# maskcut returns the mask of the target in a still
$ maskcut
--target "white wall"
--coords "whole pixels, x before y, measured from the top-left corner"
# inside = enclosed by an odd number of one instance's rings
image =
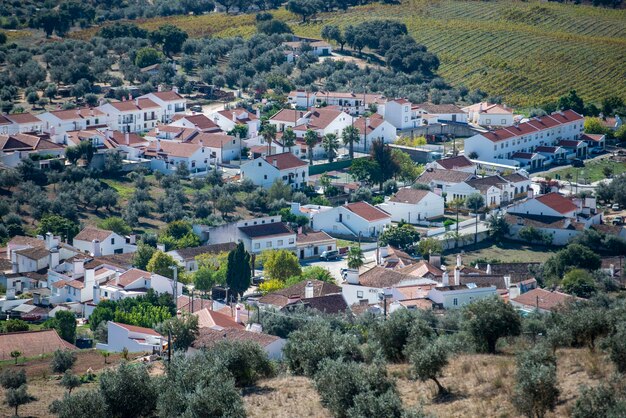
[[[392,222],[398,222],[403,221],[414,224],[423,220],[443,216],[444,212],[444,198],[431,192],[426,197],[416,204],[390,201],[389,200],[382,204],[376,205],[381,209],[389,213],[390,213]]]
[[[111,233],[108,238],[100,243],[100,255],[111,255],[117,253],[132,252],[130,248],[126,245],[125,238],[115,233]],[[90,241],[85,241],[74,239],[73,242],[73,246],[84,253],[92,253],[93,249],[93,243]],[[134,248],[132,248],[133,252]]]
[[[435,303],[442,304],[445,309],[457,309],[478,300],[496,295],[496,289],[495,285],[490,287],[479,287],[472,289],[465,289],[449,291],[441,291],[436,288],[431,289],[428,294],[428,298],[432,300]]]
[[[113,352],[121,352],[126,347],[130,353],[143,352],[148,352],[152,353],[153,349],[161,350],[161,340],[151,335],[135,333],[132,333],[110,321],[108,323],[108,337],[107,344],[97,344],[97,349]],[[146,343],[140,343],[130,338],[146,338],[150,340],[155,340],[153,345],[146,340]]]
[[[348,229],[355,235],[360,234],[365,237],[371,237],[376,236],[391,224],[391,217],[370,222],[364,219],[342,206],[339,206],[323,212],[318,213],[313,215],[311,221],[311,227],[316,230],[322,230],[328,233],[341,233],[339,224],[343,224]]]
[[[268,189],[277,178],[288,184],[290,177],[293,181],[290,187],[297,189],[302,187],[307,184],[309,179],[308,170],[308,166],[304,165],[287,170],[280,171],[264,159],[260,157],[241,165],[241,179],[248,178],[258,185]]]
[[[379,300],[379,296],[380,288],[368,287],[359,285],[351,284],[344,284],[342,287],[342,294],[348,306],[358,303],[362,300],[368,300],[368,303],[377,303]]]

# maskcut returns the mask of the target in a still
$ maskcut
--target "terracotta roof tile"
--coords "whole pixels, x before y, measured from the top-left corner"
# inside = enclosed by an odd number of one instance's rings
[[[244,329],[243,325],[236,322],[231,317],[221,313],[205,308],[194,312],[198,317],[199,328],[229,328]]]
[[[330,241],[328,240],[337,241],[329,235],[324,231],[307,231],[296,235],[296,244],[311,243],[325,241]]]
[[[255,238],[271,236],[290,235],[295,234],[282,222],[274,222],[270,223],[264,224],[239,227],[239,230],[246,235],[251,238]]]
[[[36,116],[29,113],[18,113],[20,114],[15,114],[5,115],[5,119],[6,118],[18,124],[22,124],[41,123],[42,121],[37,117]]]
[[[454,170],[428,169],[421,174],[416,180],[417,183],[421,183],[428,184],[434,181],[442,181],[448,183],[460,183],[475,177],[473,174],[461,171]]]
[[[577,298],[571,295],[555,291],[550,291],[539,288],[535,288],[511,300],[512,301],[525,306],[529,308],[533,308],[537,307],[544,310],[554,311],[566,305],[568,302],[577,300]]]
[[[160,99],[164,101],[177,101],[185,99],[179,94],[172,90],[168,90],[170,91],[153,92],[152,94]]]
[[[159,337],[163,337],[163,336],[154,330],[150,328],[141,327],[127,324],[123,324],[118,322],[114,322],[112,321],[110,322],[120,327],[125,329],[130,332],[139,333],[155,336]]]
[[[74,238],[74,240],[86,241],[90,241],[97,240],[101,242],[107,239],[113,232],[111,231],[101,229],[93,227],[86,227],[78,233]]]
[[[232,328],[226,328],[222,330],[216,330],[209,328],[201,328],[198,336],[192,344],[192,347],[198,349],[206,349],[212,347],[221,341],[249,341],[257,343],[263,347],[265,347],[279,340],[281,338],[266,334]]]
[[[540,202],[558,212],[564,214],[576,210],[577,206],[570,200],[557,193],[552,192],[547,194],[536,197],[535,199]]]
[[[472,167],[475,165],[467,157],[463,155],[459,155],[459,156],[442,159],[436,161],[437,164],[448,170],[453,170],[466,167]]]
[[[371,222],[386,219],[390,219],[390,215],[386,212],[366,202],[353,202],[355,203],[350,203],[344,206],[345,208],[359,216],[364,219]]]
[[[307,162],[302,160],[289,152],[283,152],[285,153],[275,154],[263,157],[269,164],[275,166],[278,170],[282,170],[293,169],[291,168],[306,166]]]
[[[430,194],[435,194],[427,190],[419,190],[411,188],[402,188],[397,191],[395,195],[391,197],[390,201],[394,202],[414,204],[418,203]]]
[[[412,280],[415,278],[400,272],[376,266],[360,275],[359,276],[359,284],[363,286],[378,288],[391,287],[397,285],[397,284],[407,280]]]
[[[21,352],[22,357],[28,358],[38,356],[45,354],[51,353],[58,349],[77,350],[75,346],[61,339],[56,330],[52,329],[51,330],[29,331],[0,334],[0,359],[5,360],[11,360],[10,353],[17,350]]]

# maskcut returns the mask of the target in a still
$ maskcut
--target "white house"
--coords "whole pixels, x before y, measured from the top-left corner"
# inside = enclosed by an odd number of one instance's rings
[[[107,321],[107,343],[98,343],[96,347],[99,350],[114,352],[120,352],[126,349],[131,353],[136,353],[147,352],[151,354],[156,353],[160,354],[168,339],[152,329],[120,323],[112,321]]]
[[[332,46],[328,43],[324,41],[320,40],[312,39],[306,39],[306,40],[286,42],[283,43],[284,46],[291,50],[297,55],[301,54],[303,50],[303,44],[306,44],[306,48],[307,52],[319,57],[330,56],[332,52]]]
[[[473,174],[476,174],[477,168],[476,164],[475,164],[464,155],[458,155],[458,156],[442,159],[436,160],[426,165],[427,168],[431,168],[445,170],[451,170],[462,171]]]
[[[16,167],[25,159],[35,155],[46,156],[46,160],[40,160],[38,163],[41,168],[49,167],[48,157],[52,159],[64,156],[65,152],[65,146],[51,142],[46,134],[24,133],[17,133],[8,135],[0,135],[0,162],[7,167]]]
[[[268,188],[278,179],[289,185],[296,190],[307,185],[309,179],[308,164],[304,161],[298,158],[289,152],[279,153],[254,159],[245,163],[241,166],[241,179],[249,178],[255,184],[263,187]]]
[[[518,176],[524,179],[515,183],[506,179],[499,175],[493,175],[480,178],[473,178],[449,187],[447,190],[448,196],[452,199],[464,199],[472,194],[477,193],[483,196],[486,207],[498,206],[502,203],[511,201],[520,193],[520,189],[530,185],[530,180],[518,174]]]
[[[112,102],[103,104],[97,108],[105,114],[106,123],[111,129],[123,132],[144,132],[153,129],[162,118],[162,107],[150,99],[144,98],[137,98],[137,99],[119,102]]]
[[[106,118],[104,113],[100,110],[96,108],[79,108],[75,109],[48,111],[37,116],[44,122],[43,127],[43,131],[50,134],[53,139],[66,132],[71,131],[77,131],[106,126]],[[54,142],[60,142],[56,140]]]
[[[385,229],[391,225],[391,216],[384,211],[366,202],[355,202],[336,207],[329,207],[310,205],[301,206],[296,203],[292,203],[291,211],[295,214],[300,215],[309,216],[310,220],[310,227],[315,230],[321,230],[331,234],[335,234],[353,236],[374,237],[379,235]]]
[[[163,123],[167,123],[171,122],[175,114],[186,113],[186,104],[187,100],[178,93],[177,88],[172,89],[174,90],[153,92],[139,97],[139,99],[148,99],[161,107],[159,122]]]
[[[259,115],[242,108],[237,108],[233,109],[225,109],[211,114],[210,117],[217,126],[222,130],[229,133],[236,125],[243,125],[247,127],[248,131],[247,138],[254,138],[259,135],[260,123]]]
[[[296,135],[296,146],[291,150],[295,155],[303,158],[307,158],[308,152],[308,147],[304,141],[304,137],[307,131],[311,130],[317,133],[319,138],[317,143],[313,148],[313,159],[325,158],[326,154],[322,146],[321,139],[324,135],[332,133],[336,135],[339,139],[344,128],[352,124],[353,120],[352,116],[336,107],[324,107],[309,110],[302,118],[298,120],[298,124],[293,129]]]
[[[448,193],[449,188],[461,183],[465,182],[471,179],[476,178],[475,174],[463,171],[451,170],[443,170],[434,168],[428,168],[416,179],[416,183],[425,184],[429,186],[433,190],[439,190],[443,193]]]
[[[415,116],[415,118],[422,121],[417,125],[423,125],[439,123],[467,123],[468,120],[467,115],[461,108],[453,104],[444,104],[423,103],[419,104],[412,105],[412,112]]]
[[[378,106],[378,113],[382,115],[387,122],[391,123],[396,128],[400,130],[418,127],[422,122],[412,113],[412,103],[406,99],[398,98],[399,99],[388,100],[383,106]]]
[[[160,295],[166,293],[173,295],[176,289],[176,294],[182,294],[183,287],[182,283],[176,283],[176,287],[173,280],[161,275],[134,268],[122,272],[116,271],[113,276],[104,282],[95,280],[93,287],[93,303],[97,305],[102,299],[117,300],[144,295],[150,288]]]
[[[209,153],[209,161],[215,164],[229,163],[232,160],[238,159],[241,152],[241,141],[232,136],[221,133],[198,133],[186,142],[187,143],[198,145],[206,149],[205,151]]]
[[[333,106],[352,115],[362,114],[366,111],[370,110],[370,106],[384,104],[386,100],[383,95],[377,94],[365,93],[343,92],[336,92],[324,91],[312,92],[304,90],[297,90],[289,93],[288,98],[288,102],[298,108],[308,108],[314,106]]]
[[[217,255],[224,252],[229,252],[236,247],[236,242],[226,242],[228,243],[207,245],[195,247],[185,248],[168,251],[167,254],[171,256],[180,265],[184,266],[185,270],[192,272],[198,270],[198,264],[197,257],[202,255],[209,254]]]
[[[332,251],[337,249],[337,240],[323,231],[309,231],[311,230],[299,232],[296,236],[296,240],[297,254],[299,259],[304,259],[318,257],[325,251]]]
[[[194,114],[192,115],[175,115],[172,122],[167,126],[173,127],[177,127],[193,129],[200,131],[200,132],[215,133],[221,132],[221,128],[204,114]],[[164,129],[161,125],[160,130]]]
[[[207,147],[194,143],[188,142],[184,143],[157,140],[151,143],[145,151],[144,156],[152,160],[152,168],[168,171],[175,170],[177,165],[184,163],[191,172],[204,171],[211,167],[212,162],[214,165],[219,154],[220,157],[222,152],[215,149],[215,154]]]
[[[510,300],[512,306],[522,311],[529,312],[550,313],[565,308],[567,304],[579,299],[571,295],[555,291],[551,291],[539,288],[535,288]]]
[[[6,114],[4,115],[0,114],[0,135],[11,135],[20,133],[41,132],[44,124],[44,122],[36,116],[29,113],[17,113],[13,114]]]
[[[481,299],[496,296],[496,286],[492,285],[478,284],[468,283],[468,284],[434,287],[428,293],[428,298],[435,304],[444,309],[457,309]]]
[[[292,109],[282,109],[276,113],[268,119],[268,122],[273,125],[276,126],[277,132],[282,132],[289,127],[294,128],[298,123],[304,116],[306,112],[300,110]]]
[[[382,116],[376,113],[368,117],[360,117],[354,121],[354,126],[358,129],[360,139],[358,143],[353,144],[354,150],[360,152],[369,152],[369,149],[373,140],[381,140],[385,143],[393,143],[396,139],[396,128],[390,123],[384,120]]]
[[[283,357],[283,349],[286,343],[285,339],[260,332],[254,331],[260,325],[253,326],[248,330],[233,328],[227,328],[220,330],[209,328],[201,328],[198,336],[189,348],[188,353],[193,354],[203,349],[208,349],[221,341],[251,341],[259,344],[271,360],[281,360]]]
[[[126,238],[112,231],[91,227],[86,227],[74,237],[72,245],[77,249],[85,253],[95,256],[117,254],[132,252],[136,251],[136,246],[127,242]]]
[[[401,221],[415,224],[425,220],[442,217],[444,213],[445,202],[443,197],[430,191],[424,190],[418,190],[410,188],[403,188],[398,190],[395,195],[388,199],[383,203],[376,206],[390,214],[392,222],[399,222]]]
[[[481,102],[463,108],[462,110],[467,113],[469,122],[475,124],[483,126],[511,126],[514,122],[514,117],[512,109],[511,109],[505,105],[497,104],[493,104],[486,102]]]
[[[475,135],[465,140],[464,147],[464,154],[470,158],[490,162],[499,162],[505,164],[514,164],[513,155],[518,152],[527,153],[535,152],[538,147],[553,147],[561,140],[579,140],[583,132],[584,117],[571,110],[566,110],[561,112],[555,112],[550,115],[534,118],[526,122]]]
[[[247,251],[253,253],[259,253],[265,250],[280,249],[295,251],[296,247],[296,233],[287,227],[282,221],[280,216],[269,216],[265,217],[237,221],[219,226],[204,228],[199,225],[194,226],[194,231],[196,231],[207,244],[220,244],[234,242],[242,242]]]

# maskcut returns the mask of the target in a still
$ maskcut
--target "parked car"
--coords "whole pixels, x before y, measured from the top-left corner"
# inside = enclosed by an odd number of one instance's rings
[[[341,161],[350,159],[350,158],[349,154],[343,154],[339,155],[336,159],[337,161]]]
[[[320,256],[320,259],[326,261],[339,259],[339,251],[337,250],[329,250],[331,251],[326,250],[328,251],[323,251]]]
[[[618,216],[612,219],[612,224],[615,225],[622,225],[624,223],[623,218],[622,216]]]
[[[618,203],[614,203],[612,206],[612,210],[615,211],[619,211],[620,209],[620,205]]]
[[[193,105],[195,106],[192,106],[188,109],[194,112],[202,112],[202,107],[198,105]]]
[[[252,279],[252,284],[255,286],[257,286],[264,282],[265,280],[263,276],[254,276]]]
[[[586,167],[585,166],[583,160],[579,159],[574,159],[572,162],[572,166],[578,168]]]
[[[593,147],[590,151],[591,154],[599,154],[603,152],[604,150],[602,148],[598,147],[594,148]]]

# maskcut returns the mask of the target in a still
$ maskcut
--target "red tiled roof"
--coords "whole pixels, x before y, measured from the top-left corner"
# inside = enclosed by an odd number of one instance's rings
[[[354,127],[356,127],[361,135],[367,134],[371,134],[374,130],[384,122],[384,120],[382,116],[376,113],[367,118],[360,117],[354,121]],[[366,119],[370,120],[367,126],[367,130],[365,133],[365,127]]]
[[[394,202],[415,204],[419,203],[423,199],[431,192],[427,190],[419,190],[415,189],[408,187],[410,188],[402,188],[397,191],[395,195],[391,197],[390,201]]]
[[[445,169],[452,170],[465,167],[471,167],[475,165],[467,157],[463,155],[459,155],[459,156],[442,159],[435,162]]]
[[[536,197],[536,200],[551,208],[559,213],[564,214],[572,211],[577,209],[577,206],[570,200],[557,193],[553,192],[547,194]]]
[[[488,132],[481,134],[486,138],[494,142],[508,139],[516,136],[523,135],[537,131],[550,128],[583,119],[584,117],[571,110],[567,110],[562,112],[556,112],[550,115],[534,118],[522,124],[511,126]]]
[[[5,118],[10,120],[17,124],[38,123],[42,122],[40,119],[33,115],[29,113],[19,113],[17,114],[13,114],[5,115]]]
[[[216,327],[225,328],[229,328],[244,329],[243,325],[236,322],[230,316],[205,308],[198,310],[193,313],[198,316],[199,328],[212,328]]]
[[[362,218],[370,222],[385,219],[390,219],[390,215],[386,212],[366,202],[355,202],[345,205],[344,207]]]
[[[553,311],[565,305],[569,301],[573,301],[577,299],[576,297],[563,293],[555,291],[550,291],[539,288],[535,288],[511,300],[512,301],[528,307],[530,307]]]
[[[212,121],[206,116],[203,114],[199,114],[195,115],[187,115],[177,119],[184,119],[191,123],[196,127],[201,130],[220,130],[219,126]]]
[[[137,100],[139,108],[144,109],[160,108],[160,106],[151,100],[147,98],[139,98]]]
[[[74,238],[74,240],[86,241],[90,242],[94,240],[103,241],[107,239],[113,232],[111,231],[101,229],[93,227],[86,227],[78,233]]]
[[[263,157],[269,164],[275,166],[278,170],[282,170],[293,169],[291,168],[306,166],[307,163],[289,152],[283,152],[285,153],[275,154]]]
[[[94,108],[82,107],[84,108],[79,108],[66,110],[62,110],[50,111],[50,113],[59,119],[64,120],[69,120],[82,119],[91,117],[100,116],[104,115],[104,113],[98,109]]]
[[[257,238],[271,236],[291,235],[294,234],[283,222],[274,222],[270,223],[247,226],[239,227],[239,230],[246,235],[251,238]]]
[[[164,101],[176,101],[184,99],[181,95],[172,90],[168,90],[170,91],[153,92],[152,94],[160,99]]]
[[[599,142],[606,137],[602,134],[586,134],[586,133],[581,135],[581,140],[590,140],[595,142]]]
[[[142,278],[149,280],[151,277],[151,273],[137,268],[132,269],[128,270],[119,276],[119,286],[124,287],[129,285],[138,280]],[[114,283],[114,278],[113,281]]]
[[[235,137],[233,136],[217,133],[199,133],[189,140],[188,143],[198,144],[203,146],[213,148],[217,148],[221,149],[224,145],[224,144],[235,140]]]
[[[150,328],[141,327],[132,325],[119,323],[120,322],[116,322],[110,321],[114,324],[125,329],[130,332],[141,333],[145,334],[159,337],[163,337],[163,336],[154,330]]]
[[[305,112],[292,109],[282,109],[275,114],[269,119],[273,121],[288,122],[292,122],[295,124],[298,119],[304,116]]]
[[[443,104],[423,103],[419,103],[421,104],[416,104],[411,107],[414,109],[421,109],[425,111],[430,114],[457,114],[464,113],[462,109],[457,106],[453,104]]]
[[[13,351],[20,351],[22,357],[28,358],[38,356],[45,354],[51,353],[58,349],[76,350],[76,347],[60,338],[55,329],[34,331],[28,331],[0,334],[0,360],[11,360],[10,353]]]
[[[201,328],[197,337],[192,344],[192,347],[198,349],[203,349],[210,348],[221,341],[249,341],[257,343],[263,347],[265,347],[281,338],[274,336],[262,333],[253,332],[240,329],[228,328],[221,330],[216,330],[209,328]]]
[[[195,153],[202,148],[199,144],[191,143],[181,143],[164,140],[160,141],[160,148],[161,149],[157,150],[157,141],[151,143],[146,150],[147,152],[156,153],[157,151],[166,154],[177,157],[189,158]]]
[[[300,244],[305,243],[312,243],[316,242],[332,240],[336,240],[324,231],[307,231],[309,232],[304,232],[300,234],[297,234],[296,239],[296,243]]]
[[[237,108],[233,109],[226,109],[217,112],[221,115],[232,121],[233,121],[233,116],[237,117],[235,123],[245,123],[249,121],[257,120],[258,119],[254,113],[242,108]],[[246,112],[247,117],[241,119],[240,116]]]

